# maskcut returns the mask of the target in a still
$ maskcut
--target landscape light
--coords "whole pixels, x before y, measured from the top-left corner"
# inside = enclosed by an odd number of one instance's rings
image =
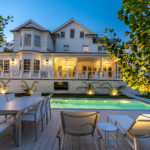
[[[0,91],[1,94],[5,94],[6,93],[6,89],[2,88]]]
[[[117,89],[113,89],[111,92],[111,93],[113,96],[117,96],[119,93]]]

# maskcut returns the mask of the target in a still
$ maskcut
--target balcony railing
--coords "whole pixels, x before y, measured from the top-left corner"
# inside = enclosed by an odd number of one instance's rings
[[[2,71],[1,69],[0,74],[0,78],[16,79],[20,78],[21,79],[57,79],[65,79],[70,80],[68,79],[75,80],[108,80],[121,80],[122,78],[122,74],[120,72],[112,71],[46,71],[42,70],[38,71],[23,71],[17,70],[19,71],[14,70],[10,71]]]

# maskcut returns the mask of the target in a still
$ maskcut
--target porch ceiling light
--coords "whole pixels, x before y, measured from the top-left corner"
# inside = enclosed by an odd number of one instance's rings
[[[69,62],[68,58],[65,59],[65,64],[68,64]]]
[[[49,60],[47,58],[46,60],[46,65],[50,64],[49,63]]]

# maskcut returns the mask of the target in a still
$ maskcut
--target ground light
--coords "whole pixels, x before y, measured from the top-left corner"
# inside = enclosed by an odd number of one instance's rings
[[[117,89],[112,89],[111,93],[113,96],[117,96],[119,93]]]
[[[87,92],[88,95],[94,95],[95,94],[93,89],[88,89]]]
[[[6,89],[2,88],[0,91],[1,94],[5,94],[6,93]]]

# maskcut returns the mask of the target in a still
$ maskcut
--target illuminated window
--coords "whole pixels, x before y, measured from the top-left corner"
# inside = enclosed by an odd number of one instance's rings
[[[7,71],[9,70],[10,66],[10,61],[8,60],[4,60],[4,70]]]
[[[24,71],[30,71],[30,59],[24,59]]]
[[[35,34],[34,45],[37,47],[41,47],[41,45],[40,36],[36,35]]]
[[[40,61],[38,60],[34,60],[34,71],[39,71],[40,69]]]
[[[24,46],[31,46],[31,34],[25,34],[24,39]]]
[[[0,60],[0,70],[3,70],[3,60]]]
[[[89,50],[88,49],[88,45],[83,45],[83,52],[88,52]]]
[[[98,46],[98,52],[105,52],[106,50],[106,46]]]

